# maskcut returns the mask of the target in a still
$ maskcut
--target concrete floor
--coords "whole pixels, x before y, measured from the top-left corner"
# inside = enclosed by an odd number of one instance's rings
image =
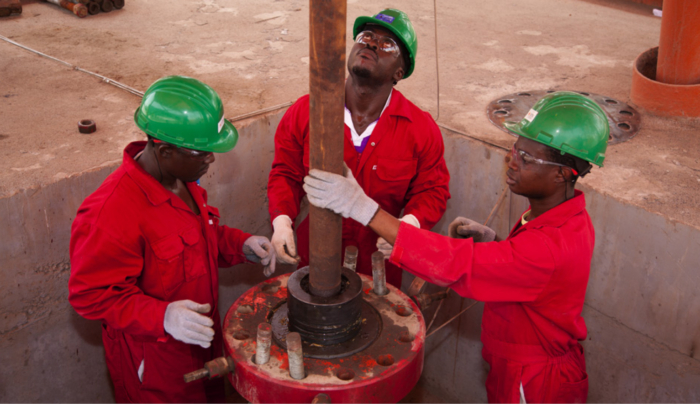
[[[131,120],[139,98],[70,68],[0,41],[0,110],[5,118],[0,121],[0,211],[5,219],[0,230],[0,359],[0,401],[80,401],[103,402],[112,400],[103,363],[99,326],[75,315],[65,299],[69,266],[67,251],[70,223],[81,201],[120,163],[123,145],[142,136]],[[595,171],[582,181],[599,236],[585,312],[593,338],[587,342],[592,401],[700,401],[700,363],[696,354],[700,341],[700,280],[697,273],[700,223],[700,120],[668,119],[644,115],[642,131],[630,142],[610,147],[605,168]],[[638,54],[658,44],[660,19],[651,16],[651,7],[622,0],[438,0],[436,17],[432,2],[404,0],[386,5],[401,7],[413,20],[420,40],[416,72],[396,88],[443,124],[463,134],[443,130],[454,195],[445,218],[434,231],[444,231],[447,221],[468,207],[471,217],[485,217],[502,187],[501,168],[499,150],[484,146],[478,139],[506,147],[514,140],[490,124],[484,115],[485,104],[503,94],[536,89],[567,89],[595,92],[628,102],[632,63]],[[0,20],[0,34],[77,66],[108,76],[143,91],[157,78],[174,73],[196,77],[213,86],[221,95],[229,117],[292,101],[308,91],[308,3],[300,0],[204,0],[196,2],[132,1],[122,10],[81,19],[50,4],[23,0],[24,14]],[[236,123],[243,127],[241,144],[202,180],[224,214],[223,220],[252,233],[269,234],[264,185],[272,155],[272,133],[282,111],[257,120]],[[483,401],[483,370],[477,336],[480,311],[477,306],[451,327],[445,327],[428,348],[424,375],[426,396],[413,396],[415,401]],[[241,268],[235,272],[222,272],[222,307],[227,307],[242,290],[260,280],[255,268]],[[382,3],[348,0],[348,19],[378,11]],[[523,204],[514,199],[495,225],[502,234]],[[94,135],[80,135],[75,127],[78,119],[93,118],[99,127]],[[463,302],[453,298],[440,316],[455,314]],[[440,110],[437,106],[436,53],[440,72]],[[36,375],[49,381],[36,387]],[[434,44],[437,19],[438,47]]]

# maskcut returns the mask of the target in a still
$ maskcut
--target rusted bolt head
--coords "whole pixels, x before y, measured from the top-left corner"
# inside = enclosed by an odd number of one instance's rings
[[[96,131],[96,125],[94,121],[89,119],[85,119],[78,122],[78,128],[80,133],[90,134]]]

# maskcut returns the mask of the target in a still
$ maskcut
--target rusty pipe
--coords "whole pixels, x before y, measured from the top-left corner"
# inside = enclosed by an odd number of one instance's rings
[[[0,0],[0,17],[5,17],[9,16],[13,14],[22,14],[22,6],[19,0],[15,1],[7,0],[4,1]]]
[[[700,23],[700,0],[664,0],[657,66],[656,80],[664,83],[678,85],[687,85],[700,84]]]
[[[346,0],[310,0],[310,91],[309,154],[311,167],[338,174],[343,174],[344,118],[345,50],[346,21],[347,9]],[[341,278],[342,218],[329,210],[309,206],[309,243],[310,247],[309,270],[309,286],[311,294],[323,297],[333,296],[340,290]]]
[[[114,8],[114,6],[111,0],[102,0],[97,2],[100,4],[101,10],[101,11],[106,13],[111,12]]]
[[[57,5],[72,12],[80,18],[84,18],[88,13],[87,8],[82,4],[75,4],[67,0],[46,0],[46,1]]]
[[[448,290],[438,292],[431,294],[421,293],[417,295],[411,297],[421,310],[422,311],[426,310],[433,302],[442,300],[448,297]]]
[[[99,13],[100,11],[101,6],[94,0],[90,0],[87,5],[89,15],[95,15]]]

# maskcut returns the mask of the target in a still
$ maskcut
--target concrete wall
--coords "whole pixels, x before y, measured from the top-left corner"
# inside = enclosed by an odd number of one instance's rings
[[[71,224],[79,205],[118,166],[112,165],[74,176],[42,188],[23,190],[13,196],[0,199],[0,279],[0,393],[0,402],[112,402],[113,396],[105,363],[99,323],[85,320],[75,313],[67,300],[67,283],[70,271],[68,250]],[[259,119],[236,123],[240,133],[239,143],[232,152],[217,156],[217,161],[202,183],[209,191],[211,205],[221,207],[222,223],[254,233],[270,236],[270,226],[266,208],[266,181],[273,157],[273,135],[283,111]],[[221,270],[221,306],[227,308],[242,291],[264,279],[257,265],[241,265],[233,268]]]
[[[589,210],[598,234],[584,315],[590,330],[585,344],[590,380],[590,402],[651,402],[700,401],[700,362],[697,357],[700,341],[700,276],[696,267],[700,259],[700,231],[592,191],[584,184]],[[71,223],[78,206],[116,166],[98,168],[39,189],[24,190],[0,202],[0,304],[0,401],[83,402],[111,402],[113,398],[103,356],[99,324],[77,316],[66,301],[69,270],[68,247]],[[273,135],[283,111],[237,124],[242,135],[234,152],[220,156],[202,184],[209,192],[211,205],[221,208],[222,222],[257,234],[270,235],[266,196],[266,181],[273,156]],[[428,339],[422,385],[433,401],[485,402],[484,382],[487,370],[481,358],[479,336],[482,305],[478,305]],[[445,130],[446,157],[452,177],[451,197],[445,217],[434,230],[444,234],[451,219],[461,214],[483,222],[504,188],[504,151]],[[243,291],[264,279],[259,266],[242,265],[220,270],[221,314]],[[508,195],[490,224],[504,237],[528,203],[522,197]],[[472,302],[453,293],[447,300],[435,322],[437,326]],[[434,306],[425,313],[428,320],[433,316]],[[606,175],[604,169],[592,175]],[[292,270],[284,266],[279,272]]]

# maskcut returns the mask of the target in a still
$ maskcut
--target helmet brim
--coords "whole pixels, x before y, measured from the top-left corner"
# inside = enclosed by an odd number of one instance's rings
[[[360,16],[355,20],[353,28],[353,41],[360,32],[360,28],[368,24],[377,25],[382,27],[388,30],[394,34],[401,43],[402,47],[405,51],[409,53],[409,58],[412,62],[403,78],[404,79],[408,78],[412,73],[414,69],[415,62],[413,62],[415,55],[412,55],[410,50],[403,40],[401,34],[398,29],[391,25],[385,22],[369,16]]]
[[[217,153],[224,153],[228,152],[233,149],[236,145],[238,140],[239,135],[237,130],[234,125],[229,122],[228,120],[224,120],[224,125],[220,134],[220,140],[213,144],[205,151],[209,151]]]
[[[520,122],[504,122],[504,126],[508,131],[517,136],[522,136],[527,138],[531,138],[528,134],[523,131]]]

